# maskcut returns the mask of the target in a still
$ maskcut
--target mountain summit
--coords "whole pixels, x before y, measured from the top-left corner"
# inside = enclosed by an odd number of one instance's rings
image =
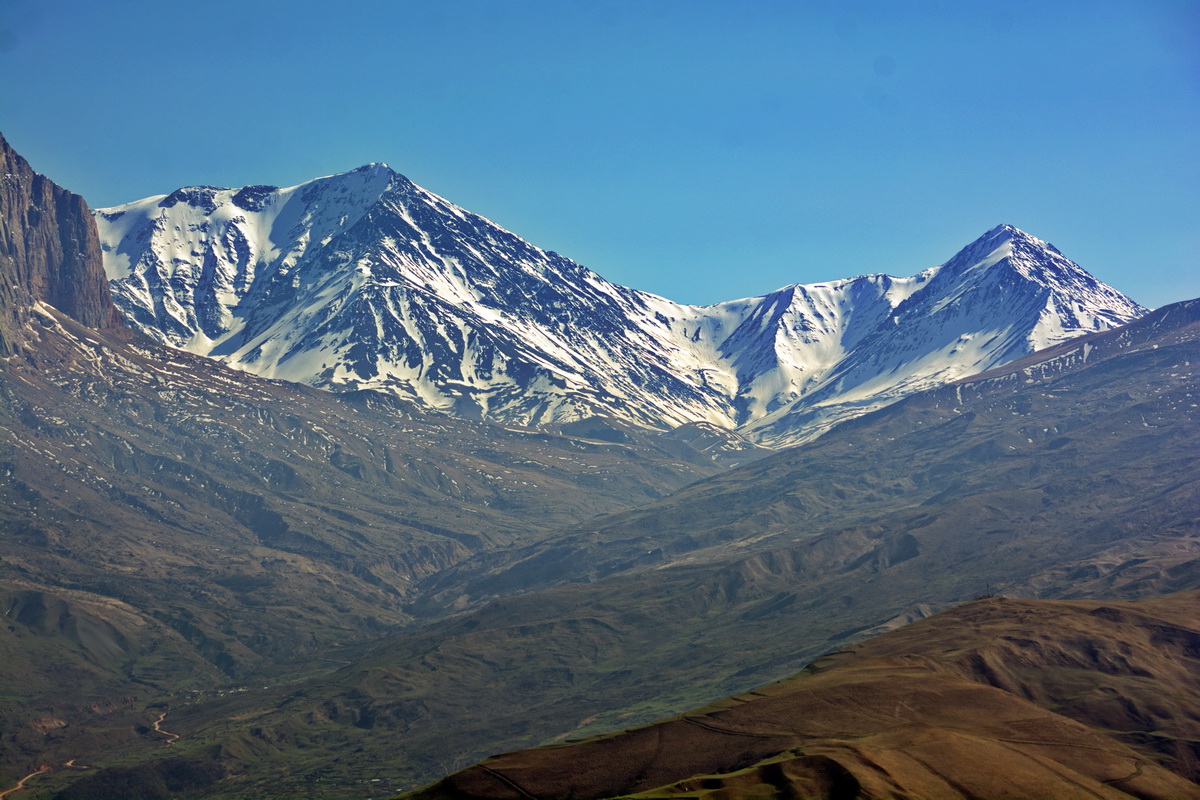
[[[1086,333],[1109,329],[1141,316],[1147,310],[1096,279],[1049,244],[1007,224],[987,232],[943,264],[920,273],[921,285],[882,313],[822,376],[819,384],[782,408],[751,421],[743,432],[760,441],[786,442],[795,430],[826,430],[831,424],[881,406],[912,393],[957,380]]]
[[[1059,302],[1070,299],[1073,313],[1094,315],[1110,328],[1128,322],[1125,316],[1134,307],[1124,295],[1100,282],[1050,244],[1010,225],[1000,225],[986,233],[961,251],[944,266],[946,274],[961,275],[986,270],[1007,269],[1055,294]],[[1076,314],[1072,324],[1085,327],[1092,323]],[[1057,338],[1043,326],[1042,335]]]
[[[293,187],[191,188],[96,212],[113,298],[134,327],[167,344],[213,357],[242,370],[334,390],[379,389],[452,414],[526,425],[608,416],[660,430],[698,421],[736,429],[765,444],[786,444],[813,437],[831,425],[915,391],[999,365],[1038,348],[1131,320],[1145,310],[1089,275],[1051,246],[1007,225],[993,229],[945,264],[904,279],[878,274],[808,285],[790,285],[764,296],[694,307],[610,283],[577,263],[532,244],[422,188],[382,164],[369,165]]]

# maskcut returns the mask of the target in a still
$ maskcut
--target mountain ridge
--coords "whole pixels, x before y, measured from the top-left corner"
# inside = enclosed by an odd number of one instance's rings
[[[453,414],[530,425],[608,416],[660,431],[696,421],[717,424],[772,447],[807,440],[842,419],[914,391],[995,366],[1043,346],[1134,319],[1146,310],[1085,273],[1049,245],[1010,226],[997,226],[946,263],[906,278],[877,273],[807,285],[793,284],[762,296],[693,307],[609,282],[579,264],[543,249],[411,182],[381,163],[289,187],[193,187],[96,212],[114,297],[135,328],[167,344],[217,358],[240,369],[338,391],[377,388]]]
[[[74,796],[112,797],[128,763],[167,767],[163,752],[202,762],[228,778],[202,791],[219,796],[362,796],[365,763],[378,756],[371,780],[425,781],[497,749],[651,721],[783,674],[823,651],[986,590],[986,581],[1046,594],[1108,590],[1126,596],[1197,584],[1194,473],[1196,308],[1168,309],[1123,330],[1087,336],[1044,355],[1088,368],[1067,382],[1031,363],[1007,362],[979,393],[954,383],[858,419],[803,449],[719,477],[642,511],[595,518],[651,500],[715,469],[711,463],[661,460],[627,421],[590,417],[530,431],[430,414],[411,401],[360,387],[336,394],[234,372],[211,360],[161,347],[123,329],[92,330],[43,301],[30,301],[19,357],[0,359],[0,526],[11,533],[0,556],[17,581],[0,592],[13,615],[0,630],[0,650],[30,695],[4,698],[3,774],[20,775],[86,753],[96,769]],[[200,189],[150,203],[163,211],[273,215],[263,231],[296,232],[297,248],[226,274],[183,238],[164,284],[206,276],[215,291],[254,291],[258,302],[303,316],[295,288],[373,329],[391,299],[439,307],[440,319],[494,320],[532,287],[546,293],[527,309],[530,324],[567,318],[558,328],[473,333],[557,377],[541,389],[580,393],[564,368],[588,363],[588,353],[539,356],[537,333],[578,327],[583,309],[560,281],[539,281],[538,261],[493,271],[477,256],[447,274],[429,253],[470,255],[467,241],[421,222],[448,212],[467,230],[477,223],[426,198],[404,218],[369,208],[352,225],[407,234],[384,249],[420,259],[431,285],[480,294],[466,307],[408,280],[392,261],[350,262],[372,302],[346,297],[337,281],[303,258],[355,210],[325,208],[321,234],[300,191],[289,207],[272,187]],[[560,540],[583,555],[570,583],[521,594],[547,576],[535,563],[517,586],[485,586],[452,566],[478,550]],[[756,322],[782,316],[821,344],[819,323],[840,332],[839,293],[806,287],[730,315],[747,338],[775,344],[775,331]],[[711,423],[691,423],[662,438],[682,447],[746,449]],[[885,321],[911,286],[878,279],[854,282]],[[1025,280],[994,244],[974,264],[998,282]],[[621,323],[621,297],[576,265],[588,297],[613,299],[603,323]],[[72,698],[47,663],[92,675]],[[287,356],[265,320],[248,348]],[[39,779],[48,790],[81,776],[57,768]],[[603,329],[635,344],[649,326]],[[710,348],[713,329],[689,324],[688,335]],[[377,168],[348,179],[364,187],[387,176]],[[913,359],[900,348],[874,351],[881,361]],[[183,738],[165,750],[155,723],[162,726]],[[669,349],[670,317],[651,341]],[[204,216],[210,235],[242,241]],[[678,387],[651,363],[643,375]],[[750,364],[745,375],[778,377]],[[1099,336],[1122,345],[1106,353]]]

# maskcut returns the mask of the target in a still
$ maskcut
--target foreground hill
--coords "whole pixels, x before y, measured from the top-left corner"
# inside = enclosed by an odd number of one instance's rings
[[[159,341],[212,357],[246,371],[334,390],[376,388],[454,415],[537,425],[605,416],[660,430],[698,422],[734,428],[759,443],[775,446],[811,439],[838,421],[1077,336],[1128,322],[1146,310],[1091,276],[1047,243],[1009,226],[993,228],[948,261],[909,278],[875,274],[811,285],[791,285],[765,295],[700,308],[616,285],[554,252],[545,251],[420,187],[380,163],[292,187],[250,186],[235,190],[196,186],[97,212],[106,267],[117,303],[134,327]]]
[[[455,800],[547,797],[599,800],[607,798],[847,798],[1200,798],[1200,594],[1194,591],[1136,603],[982,599],[819,659],[797,676],[647,727],[616,734],[497,756],[408,796],[414,800]]]

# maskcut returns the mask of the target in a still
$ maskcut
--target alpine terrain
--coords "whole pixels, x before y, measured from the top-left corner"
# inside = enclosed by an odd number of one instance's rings
[[[417,186],[381,163],[288,188],[250,186],[235,190],[198,186],[95,212],[115,302],[134,328],[164,343],[215,358],[241,370],[338,391],[375,388],[458,416],[532,425],[604,416],[659,430],[699,422],[736,430],[759,444],[777,446],[811,439],[834,424],[918,391],[1001,365],[1029,352],[1130,321],[1146,310],[1089,275],[1052,246],[1005,224],[989,231],[946,263],[904,279],[878,274],[816,284],[787,286],[767,295],[706,306],[688,306],[609,282],[571,260],[533,246],[507,231]]]
[[[1189,797],[1195,781],[1195,594],[1150,599],[1200,586],[1200,300],[1146,313],[1038,240],[1003,226],[916,278],[863,277],[698,309],[616,286],[427,193],[379,165],[289,189],[190,189],[101,213],[102,239],[85,201],[38,175],[0,139],[0,796],[66,800],[313,797],[353,800],[418,789],[494,754],[668,721],[597,745],[616,756],[585,775],[566,754],[503,757],[450,779],[426,796],[499,793],[598,796],[634,791],[689,796],[936,796],[944,781],[978,797],[1040,784],[1088,796]],[[816,658],[802,681],[742,694],[794,674]],[[761,447],[806,440],[775,454]]]
[[[968,380],[917,394],[840,426],[814,441],[694,483],[662,499],[459,563],[422,582],[423,598],[414,609],[429,619],[438,605],[465,611],[393,633],[342,671],[315,678],[236,734],[236,740],[285,756],[297,742],[336,734],[349,750],[362,747],[378,777],[399,787],[430,771],[450,772],[492,754],[644,725],[794,674],[813,659],[983,595],[1047,599],[1131,600],[1200,587],[1200,299],[1163,307],[1125,327],[1084,337]],[[1152,713],[1130,712],[1127,731],[1150,746],[1187,748],[1188,728],[1163,737],[1168,717],[1184,723],[1190,713],[1141,671],[1176,679],[1130,662],[1125,692],[1143,688],[1156,700]],[[236,699],[179,714],[179,725],[233,739],[232,731],[203,720],[247,713],[252,702]],[[1028,690],[1067,701],[1090,686],[1064,657],[1052,684]],[[1124,647],[1124,632],[1104,646],[1049,632],[1051,660],[1059,647],[1086,656]],[[889,726],[900,691],[874,720]],[[1177,665],[1192,682],[1197,678],[1193,659]],[[947,715],[961,702],[943,694]],[[1024,667],[1021,641],[1011,656]],[[806,736],[801,716],[792,732]]]

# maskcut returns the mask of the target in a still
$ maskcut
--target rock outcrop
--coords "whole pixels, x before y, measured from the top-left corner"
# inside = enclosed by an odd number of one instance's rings
[[[0,136],[0,356],[11,355],[17,348],[29,308],[38,301],[47,303],[89,327],[104,329],[123,325],[121,316],[113,305],[103,266],[99,241],[91,212],[83,198],[66,190],[37,172]]]

